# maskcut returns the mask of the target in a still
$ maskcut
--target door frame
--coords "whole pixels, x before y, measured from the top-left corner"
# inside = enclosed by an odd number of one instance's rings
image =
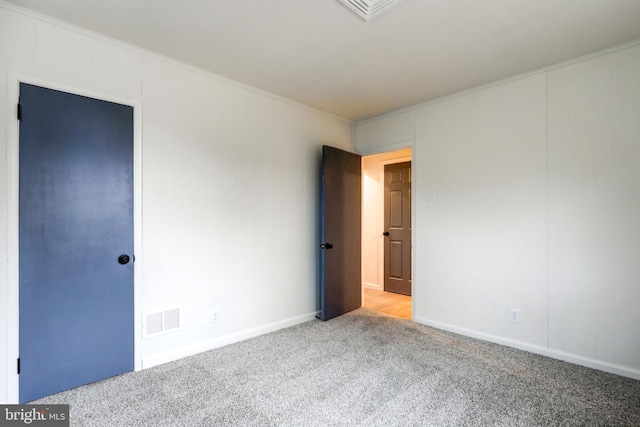
[[[7,339],[5,372],[7,380],[7,399],[9,403],[17,403],[19,399],[19,377],[17,373],[17,359],[19,355],[19,123],[17,119],[17,109],[20,83],[25,83],[73,94],[116,103],[133,107],[134,128],[133,133],[133,225],[134,253],[136,257],[136,265],[134,269],[134,314],[134,371],[142,370],[142,360],[140,355],[142,330],[141,322],[136,321],[142,317],[140,287],[142,275],[142,205],[142,101],[138,99],[128,98],[46,79],[26,74],[9,71],[7,78],[7,202],[8,206],[7,219],[7,284],[6,291],[0,290],[0,304],[6,300],[6,335]]]

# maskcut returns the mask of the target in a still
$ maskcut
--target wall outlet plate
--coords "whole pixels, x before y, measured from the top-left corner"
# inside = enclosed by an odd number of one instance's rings
[[[211,322],[212,324],[219,323],[220,321],[220,310],[217,308],[216,308],[212,310],[211,318]]]
[[[514,308],[510,309],[509,320],[512,323],[520,323],[520,311],[517,309],[512,309]]]

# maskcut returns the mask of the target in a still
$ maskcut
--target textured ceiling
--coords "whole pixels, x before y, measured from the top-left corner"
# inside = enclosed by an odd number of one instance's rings
[[[365,21],[336,0],[10,0],[9,2],[159,53],[332,114],[356,121],[543,67],[640,38],[640,0],[403,0],[369,21]]]

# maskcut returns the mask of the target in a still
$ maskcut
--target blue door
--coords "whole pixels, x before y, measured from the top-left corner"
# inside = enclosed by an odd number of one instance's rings
[[[19,301],[20,401],[25,402],[132,370],[134,362],[133,281],[133,107],[125,106],[21,83],[20,87],[19,202],[19,260]]]

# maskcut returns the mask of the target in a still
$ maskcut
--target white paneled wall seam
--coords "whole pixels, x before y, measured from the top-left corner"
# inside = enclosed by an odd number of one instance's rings
[[[545,83],[545,152],[546,154],[545,171],[546,189],[545,187],[546,201],[546,210],[545,214],[546,218],[549,218],[549,207],[550,203],[549,198],[549,131],[548,126],[549,120],[548,97],[548,72],[544,73]],[[549,254],[550,250],[549,245],[549,224],[547,223],[545,239],[546,243],[546,260],[547,260],[545,281],[546,291],[546,308],[546,324],[547,328],[546,333],[546,350],[550,349],[550,343],[549,338],[550,334],[549,327],[549,318],[550,314],[549,310],[550,288]]]

